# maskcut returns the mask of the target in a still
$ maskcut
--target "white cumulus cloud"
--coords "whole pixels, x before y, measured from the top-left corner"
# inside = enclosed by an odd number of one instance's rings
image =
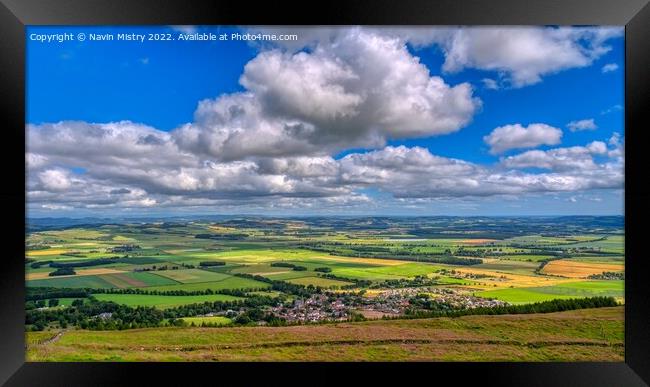
[[[579,131],[590,130],[594,130],[598,128],[596,124],[595,123],[594,119],[584,119],[582,120],[572,121],[567,124],[567,126],[572,132]]]
[[[531,148],[543,145],[555,145],[560,143],[562,136],[562,130],[542,123],[534,123],[525,127],[520,124],[511,124],[495,128],[490,134],[484,137],[484,142],[490,146],[490,153],[495,154],[499,154],[512,149],[527,148]]]

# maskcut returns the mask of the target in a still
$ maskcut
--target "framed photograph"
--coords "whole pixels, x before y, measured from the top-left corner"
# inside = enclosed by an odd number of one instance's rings
[[[185,384],[187,376],[220,383],[297,382],[322,375],[324,381],[400,382],[405,374],[425,378],[447,373],[475,383],[502,385],[641,386],[650,382],[647,262],[643,245],[648,196],[643,149],[648,118],[650,8],[645,1],[432,2],[423,0],[308,3],[291,1],[274,3],[121,1],[2,1],[0,32],[2,108],[7,139],[2,155],[8,182],[3,187],[6,258],[2,273],[2,327],[0,381],[10,386],[69,385],[125,385],[132,376],[147,371],[152,384]]]

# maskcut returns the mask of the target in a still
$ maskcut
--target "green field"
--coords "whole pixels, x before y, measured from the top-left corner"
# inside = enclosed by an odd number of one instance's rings
[[[122,288],[169,285],[177,284],[178,282],[153,273],[145,272],[127,272],[129,273],[103,275],[102,278],[111,283],[117,287]]]
[[[184,283],[215,282],[223,280],[229,277],[228,275],[210,271],[198,269],[187,269],[185,270],[167,270],[156,273],[159,275],[173,280],[177,282]]]
[[[254,265],[247,265],[238,267],[231,270],[232,273],[243,273],[255,275],[265,275],[273,273],[280,273],[292,270],[291,268],[283,267],[273,267],[268,264],[256,264]]]
[[[574,296],[563,294],[551,294],[535,290],[536,288],[517,288],[515,289],[504,289],[488,291],[476,292],[475,295],[480,297],[493,298],[515,304],[519,304],[526,303],[546,301],[554,299],[567,299],[574,298]]]
[[[45,279],[31,280],[27,282],[27,286],[35,287],[39,286],[50,287],[89,288],[123,288],[140,287],[157,286],[178,284],[179,282],[173,280],[159,275],[147,272],[127,272],[123,273],[58,278],[54,277]]]
[[[429,264],[408,263],[401,265],[386,266],[375,268],[338,268],[332,271],[332,273],[338,276],[356,279],[373,280],[385,280],[406,278],[418,275],[427,275],[435,273],[439,270],[440,266]]]
[[[539,267],[539,263],[534,262],[502,260],[497,260],[499,261],[489,263],[485,263],[474,266],[477,268],[481,268],[490,270],[521,274],[533,275],[535,270]]]
[[[184,317],[182,320],[189,324],[193,324],[198,326],[204,323],[208,324],[225,325],[231,324],[232,320],[226,317],[220,316],[211,316],[209,317]]]
[[[553,286],[507,289],[479,292],[475,293],[478,296],[497,299],[512,303],[524,303],[544,301],[560,298],[563,299],[579,297],[608,296],[622,298],[624,289],[623,285],[623,281],[584,281],[580,282],[565,283]]]
[[[26,285],[29,287],[48,287],[71,288],[115,288],[115,285],[103,278],[105,276],[80,276],[78,277],[52,278],[26,281]]]
[[[624,281],[586,281],[566,283],[549,287],[542,287],[536,288],[536,291],[551,294],[579,296],[583,297],[602,296],[610,296],[620,298],[624,296]]]
[[[314,276],[315,272],[303,271],[294,271],[289,268],[288,271],[279,272],[266,274],[263,276],[273,280],[285,281],[290,280],[301,278]]]
[[[189,304],[219,301],[231,301],[240,299],[242,298],[219,294],[211,295],[185,296],[169,296],[151,295],[129,294],[95,294],[94,297],[101,301],[111,301],[130,306],[148,306],[163,309]]]
[[[325,278],[317,277],[302,277],[288,280],[288,282],[295,284],[303,285],[308,286],[306,285],[320,286],[326,288],[338,288],[342,286],[348,285],[352,285],[354,283]]]
[[[195,290],[205,290],[209,289],[213,290],[234,289],[268,288],[270,285],[266,283],[246,278],[242,278],[233,276],[229,276],[219,281],[181,284],[161,286],[156,286],[145,288],[148,290],[159,290],[163,291],[180,290],[192,291]]]

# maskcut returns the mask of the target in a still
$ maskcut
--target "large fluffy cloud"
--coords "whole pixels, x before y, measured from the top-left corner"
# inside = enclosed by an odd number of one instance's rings
[[[472,87],[466,82],[451,87],[441,78],[430,74],[428,68],[409,52],[404,41],[398,38],[359,28],[346,29],[332,41],[320,42],[309,52],[293,52],[279,49],[265,50],[247,64],[239,82],[247,91],[201,102],[195,116],[195,122],[187,125],[172,134],[180,147],[192,152],[202,152],[210,157],[226,160],[240,159],[249,156],[275,156],[329,154],[353,147],[382,147],[388,139],[436,136],[457,131],[469,123],[482,103],[473,96]]]
[[[510,156],[502,160],[502,164],[509,168],[539,168],[559,171],[586,170],[593,170],[599,167],[594,161],[593,156],[600,155],[605,155],[608,151],[606,144],[600,141],[595,141],[585,146],[576,146],[572,147],[551,149],[546,151],[536,150],[528,151],[518,155]]]
[[[574,191],[599,188],[621,188],[623,183],[623,168],[620,161],[614,160],[600,164],[594,163],[592,155],[604,155],[607,151],[603,142],[594,142],[585,147],[561,148],[545,153],[538,161],[532,156],[540,156],[533,151],[504,160],[502,164],[510,169],[483,166],[459,160],[441,157],[433,155],[425,148],[390,147],[380,150],[362,154],[351,154],[341,160],[341,176],[344,183],[378,187],[398,197],[410,198],[427,197],[449,197],[507,195],[518,195],[528,193]],[[554,170],[547,173],[526,173],[516,169],[532,166]]]
[[[622,28],[573,28],[569,27],[555,28],[550,27],[542,28],[518,27],[505,28],[481,27],[479,28],[465,28],[449,31],[444,39],[438,39],[446,55],[446,59],[443,68],[448,71],[457,71],[467,67],[501,72],[514,87],[519,87],[540,82],[543,76],[567,69],[591,65],[594,61],[610,50],[606,43],[609,38],[622,35]]]
[[[484,27],[437,27],[379,28],[382,34],[393,36],[418,47],[428,47],[434,45],[442,49],[445,57],[442,69],[448,72],[457,72],[465,68],[471,68],[497,72],[505,83],[513,87],[521,87],[537,83],[545,76],[568,69],[589,66],[612,49],[607,43],[610,38],[622,36],[624,29],[616,27],[495,27],[488,26]],[[347,30],[332,28],[302,28],[297,35],[301,38],[297,41],[279,43],[293,50],[322,42],[331,42]],[[267,27],[263,29],[278,31],[279,27]]]

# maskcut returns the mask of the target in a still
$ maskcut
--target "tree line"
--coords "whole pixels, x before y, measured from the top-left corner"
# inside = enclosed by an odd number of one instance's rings
[[[557,299],[529,304],[499,306],[491,307],[482,307],[470,309],[453,309],[439,306],[435,306],[433,310],[407,310],[407,315],[402,318],[420,318],[443,317],[458,317],[468,315],[487,315],[520,314],[548,313],[590,308],[613,307],[619,305],[615,298],[611,297],[607,297],[597,296],[597,297],[566,299]]]
[[[297,271],[306,271],[307,267],[285,262],[274,262],[269,265],[272,267],[281,267],[292,268],[292,270]]]

